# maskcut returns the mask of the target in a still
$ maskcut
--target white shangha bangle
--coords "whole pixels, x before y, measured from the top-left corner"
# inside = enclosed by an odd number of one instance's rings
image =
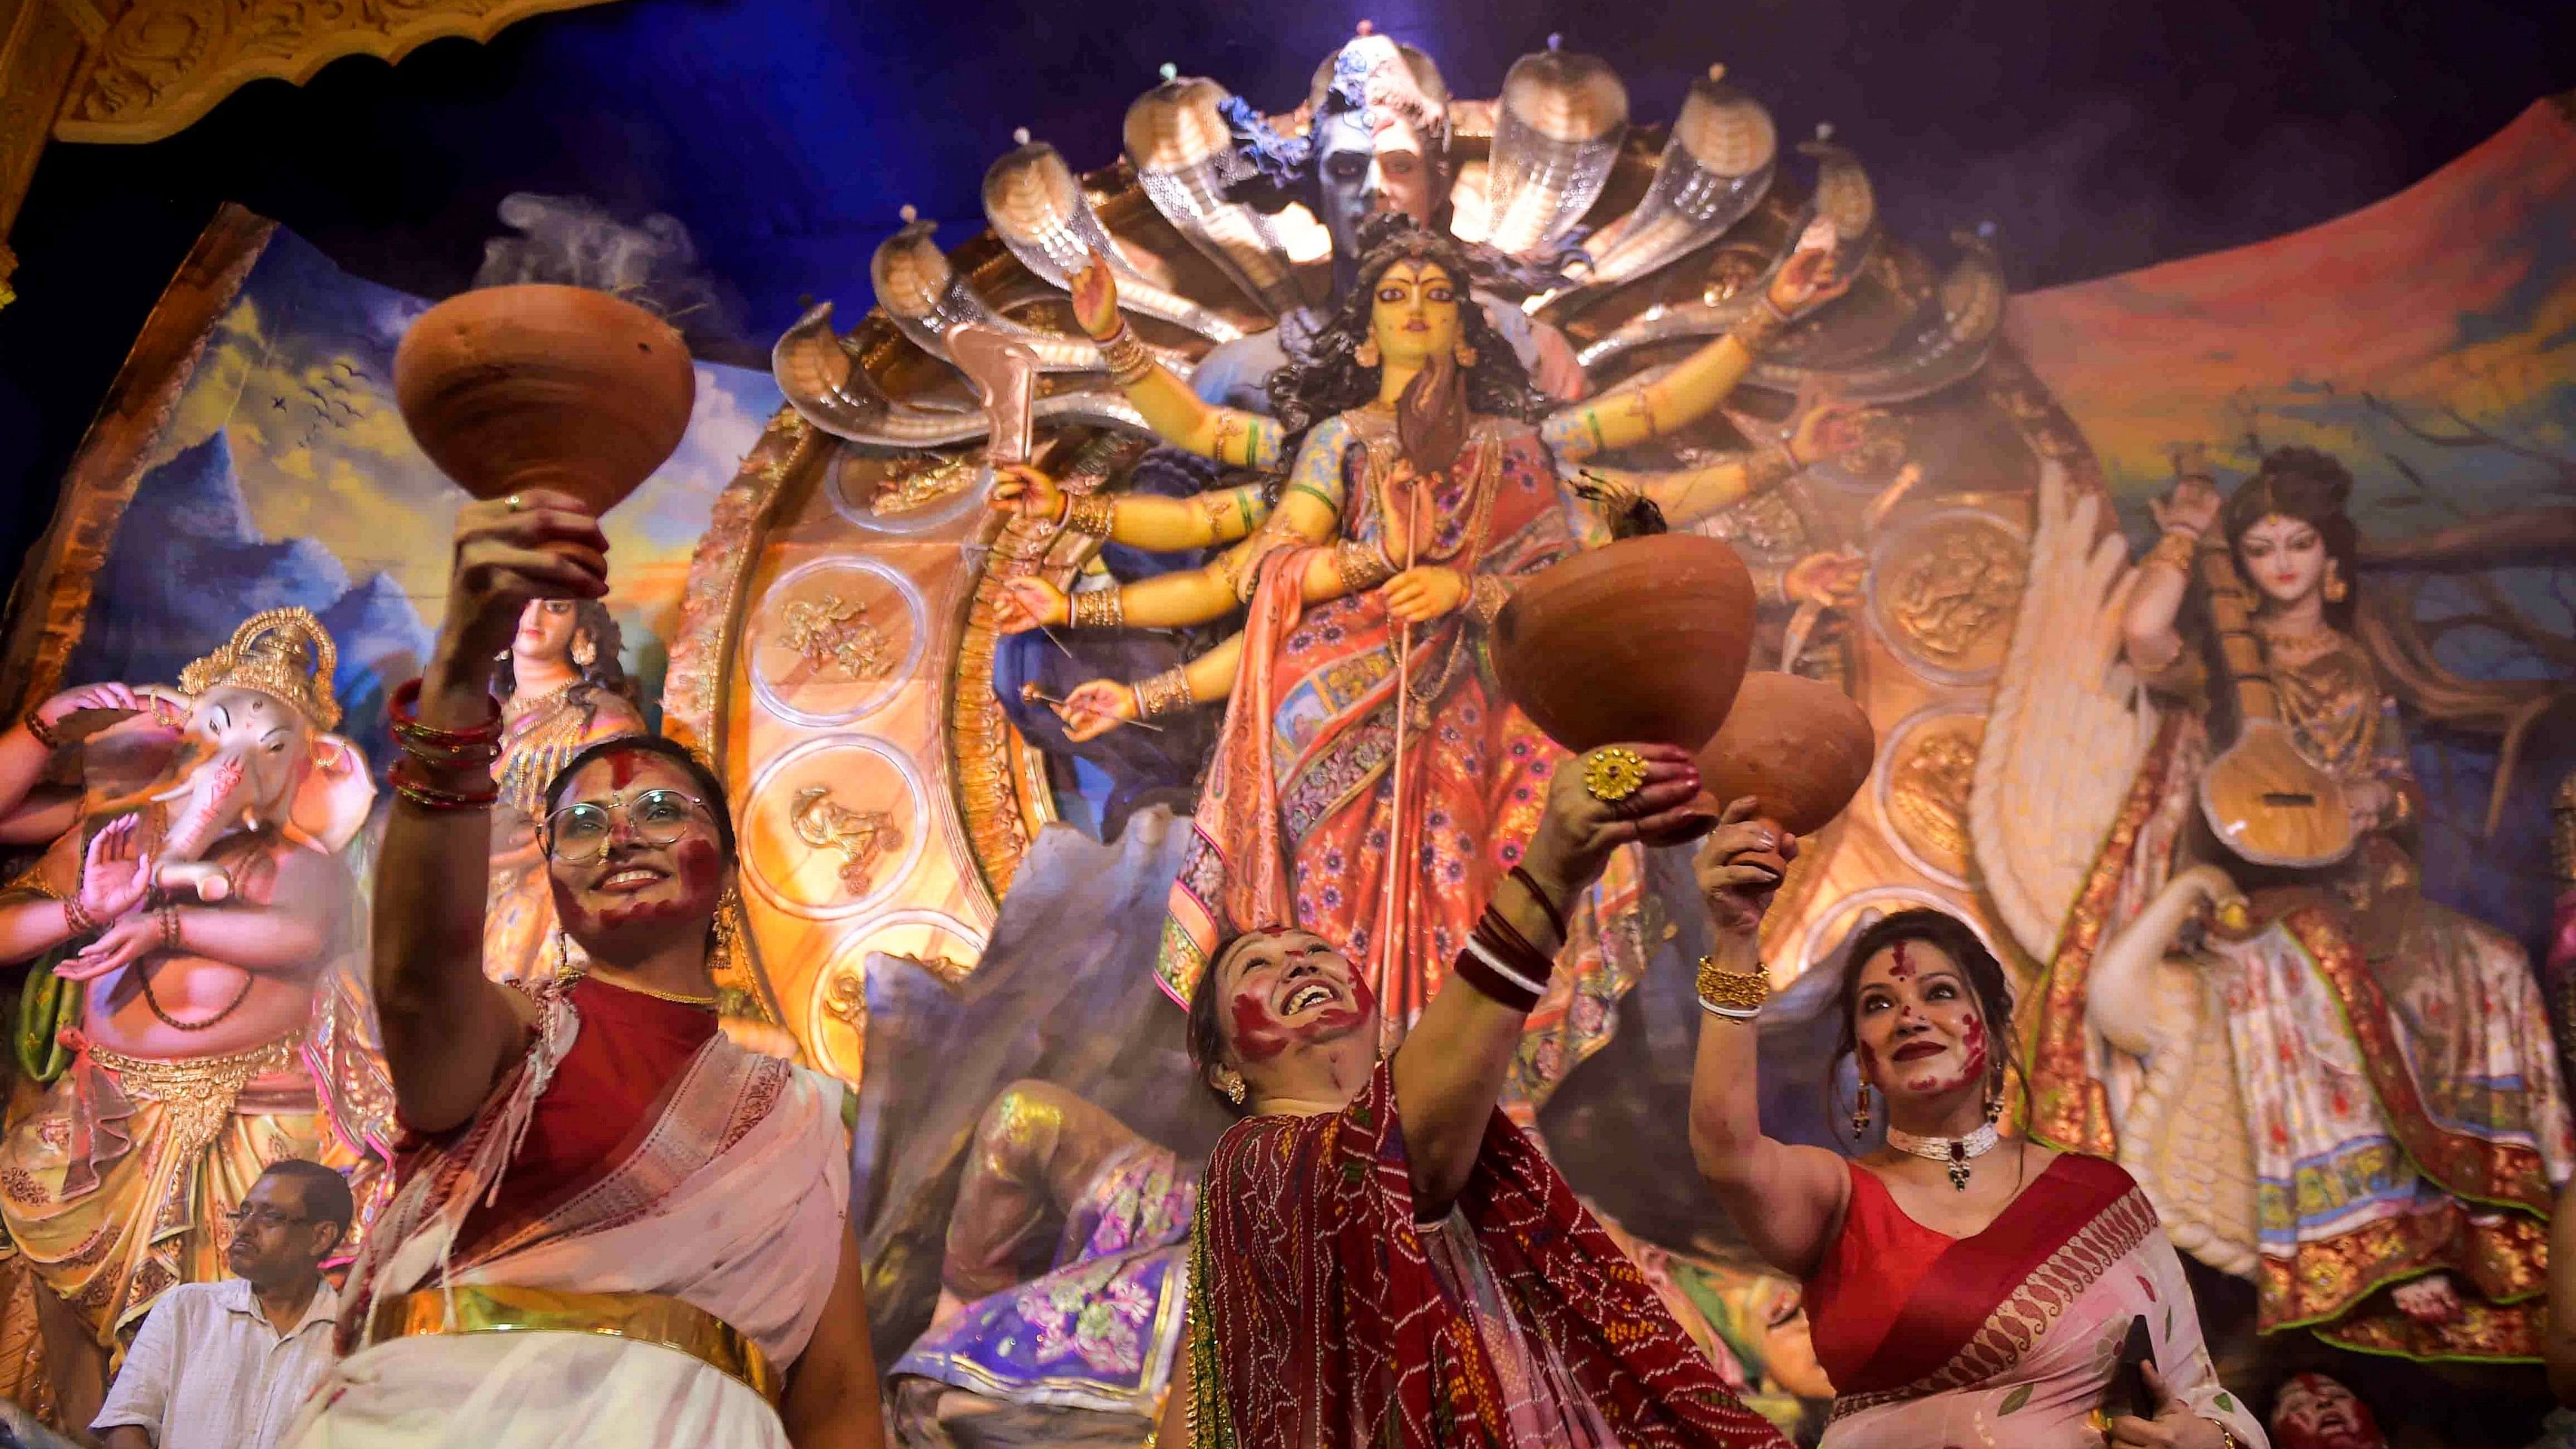
[[[1471,934],[1466,943],[1467,949],[1483,963],[1508,982],[1536,998],[1543,998],[1546,993],[1545,983],[1532,981],[1524,974],[1506,965],[1477,938]]]
[[[1703,1011],[1709,1014],[1737,1021],[1756,1021],[1760,1013],[1758,1009],[1729,1008],[1715,1005],[1703,998],[1699,1003]]]

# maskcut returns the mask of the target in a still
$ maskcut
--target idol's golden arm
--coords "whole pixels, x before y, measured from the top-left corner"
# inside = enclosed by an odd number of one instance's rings
[[[1668,434],[1708,413],[1733,390],[1753,364],[1753,355],[1739,338],[1727,334],[1704,345],[1664,376],[1641,388],[1619,389],[1552,414],[1543,423],[1543,434],[1560,459],[1570,463]]]
[[[1758,1031],[1755,1023],[1703,1013],[1693,1077],[1689,1132],[1694,1159],[1702,1175],[1745,1238],[1764,1261],[1788,1277],[1809,1277],[1838,1227],[1850,1188],[1843,1158],[1822,1148],[1781,1143],[1760,1131],[1756,1070]],[[1715,954],[1720,970],[1762,971],[1752,933],[1719,931]]]
[[[1746,498],[1752,490],[1749,468],[1741,458],[1731,458],[1700,468],[1669,471],[1647,471],[1601,468],[1586,469],[1587,474],[1615,488],[1640,493],[1656,504],[1669,524],[1678,529]]]
[[[1155,363],[1139,379],[1122,389],[1155,432],[1172,445],[1229,466],[1271,470],[1279,465],[1283,438],[1277,421],[1260,415],[1206,403],[1169,370]]]
[[[1116,497],[1111,504],[1109,537],[1113,542],[1154,552],[1171,552],[1236,542],[1249,535],[1270,514],[1271,506],[1258,485],[1249,484],[1234,488],[1207,491],[1182,499],[1150,494],[1127,494]]]
[[[1215,620],[1241,605],[1235,586],[1236,570],[1258,562],[1243,556],[1245,550],[1266,550],[1281,542],[1323,543],[1334,536],[1337,520],[1331,507],[1321,498],[1302,490],[1290,491],[1261,535],[1199,569],[1176,572],[1121,587],[1120,599],[1123,622],[1130,627],[1183,627]],[[1336,573],[1333,593],[1319,594],[1313,591],[1316,568],[1333,571],[1328,554],[1317,564],[1309,564],[1307,600],[1335,597],[1342,590]]]

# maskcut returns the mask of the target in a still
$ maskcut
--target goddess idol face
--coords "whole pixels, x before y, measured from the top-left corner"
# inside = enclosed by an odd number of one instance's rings
[[[1402,213],[1427,227],[1436,203],[1435,171],[1429,151],[1417,129],[1391,106],[1380,105],[1357,111],[1332,111],[1314,125],[1323,218],[1338,256],[1359,256],[1357,229],[1362,219],[1373,214]]]
[[[1375,284],[1371,314],[1371,333],[1386,364],[1418,369],[1433,356],[1455,351],[1460,333],[1458,288],[1445,269],[1433,261],[1398,260],[1387,268]]]
[[[2323,538],[2314,526],[2293,517],[2275,514],[2265,516],[2246,529],[2235,544],[2242,569],[2267,599],[2277,606],[2297,603],[2321,587],[2329,557]]]

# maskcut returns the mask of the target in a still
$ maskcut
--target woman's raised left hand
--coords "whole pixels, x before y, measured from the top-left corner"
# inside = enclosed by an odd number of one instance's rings
[[[2109,1427],[2110,1443],[2116,1449],[2227,1449],[2228,1437],[2216,1422],[2195,1413],[2171,1388],[2152,1363],[2139,1366],[2148,1388],[2163,1404],[2153,1421],[2127,1414],[2113,1419]]]
[[[1469,581],[1459,571],[1441,566],[1425,565],[1402,571],[1382,586],[1380,591],[1390,615],[1403,624],[1427,623],[1445,616],[1461,606],[1470,593]]]
[[[1567,900],[1598,878],[1612,850],[1627,843],[1674,844],[1706,832],[1717,818],[1698,802],[1701,780],[1692,753],[1673,745],[1642,743],[1593,751],[1560,761],[1550,782],[1546,806],[1521,863],[1554,900]],[[1588,765],[1612,749],[1632,752],[1643,765],[1643,781],[1625,798],[1607,802],[1593,793],[1588,782]]]

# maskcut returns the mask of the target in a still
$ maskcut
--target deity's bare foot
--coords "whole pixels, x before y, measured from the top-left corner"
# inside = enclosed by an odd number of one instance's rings
[[[2462,1303],[2448,1274],[2435,1273],[2400,1285],[2392,1290],[2392,1300],[2400,1311],[2416,1321],[2431,1326],[2441,1326],[2456,1321],[2462,1312]]]

